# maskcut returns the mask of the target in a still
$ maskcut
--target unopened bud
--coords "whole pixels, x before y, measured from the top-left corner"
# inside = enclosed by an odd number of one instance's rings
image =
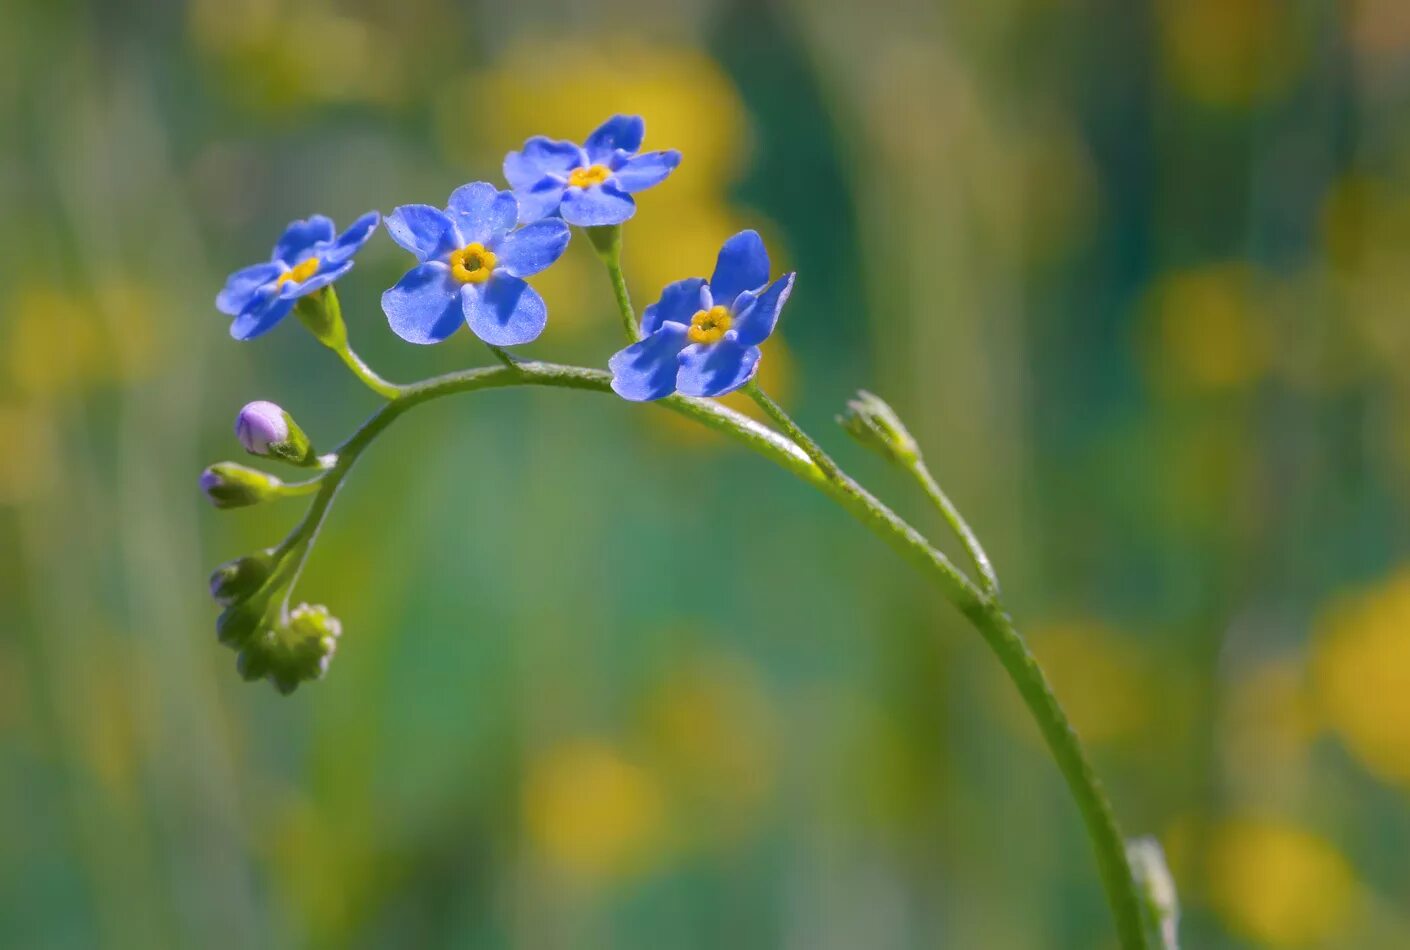
[[[272,552],[265,551],[227,561],[216,568],[210,578],[210,592],[213,599],[221,606],[228,606],[253,595],[269,576],[273,566]]]
[[[235,431],[238,439],[247,452],[257,456],[281,460],[297,465],[309,466],[317,464],[317,458],[306,435],[289,414],[276,404],[266,401],[254,401],[243,407],[236,418]]]
[[[239,602],[226,607],[218,617],[216,623],[216,632],[218,640],[223,644],[234,649],[241,649],[266,627],[265,616],[269,601],[263,597]]]
[[[862,445],[881,454],[892,462],[906,466],[913,465],[920,457],[919,447],[893,409],[882,398],[862,389],[855,399],[848,402],[846,411],[837,418],[838,423]]]
[[[232,462],[219,462],[202,471],[199,482],[201,489],[216,508],[223,509],[243,507],[256,504],[279,495],[283,482],[272,475]]]

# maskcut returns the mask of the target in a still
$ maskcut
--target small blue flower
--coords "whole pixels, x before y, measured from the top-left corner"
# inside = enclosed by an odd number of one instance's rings
[[[680,164],[681,154],[675,150],[639,153],[644,134],[644,120],[638,116],[614,115],[593,132],[583,145],[536,136],[527,140],[522,150],[508,153],[503,165],[504,174],[519,200],[521,222],[530,222],[557,214],[570,224],[585,227],[620,224],[630,218],[637,210],[632,194],[660,183]]]
[[[501,347],[527,343],[537,338],[546,326],[547,312],[543,298],[522,279],[544,270],[559,258],[569,242],[569,228],[560,220],[542,220],[514,230],[520,212],[514,195],[483,181],[462,186],[451,195],[445,212],[427,205],[399,206],[387,219],[387,231],[399,245],[416,255],[420,263],[382,295],[382,307],[395,334],[412,343],[427,344],[444,341],[464,323],[484,342]]]
[[[608,363],[613,373],[612,389],[631,401],[655,400],[676,392],[692,396],[717,397],[741,388],[753,378],[761,355],[758,346],[771,335],[793,287],[795,275],[790,272],[769,284],[770,262],[764,245],[758,233],[748,229],[730,238],[721,248],[712,279],[691,278],[667,285],[659,301],[644,310],[641,329],[646,338],[616,353]]]
[[[352,258],[370,237],[380,221],[378,212],[369,212],[356,220],[346,231],[335,237],[334,222],[321,214],[291,223],[273,249],[270,262],[251,266],[231,274],[216,300],[217,309],[235,318],[229,330],[233,338],[241,340],[253,339],[273,329],[292,309],[296,299],[332,283],[353,267]]]

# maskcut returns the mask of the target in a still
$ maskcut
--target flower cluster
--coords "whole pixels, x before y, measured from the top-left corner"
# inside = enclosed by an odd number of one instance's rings
[[[642,151],[645,123],[637,116],[616,115],[578,143],[535,136],[507,155],[502,166],[509,190],[478,180],[453,190],[443,206],[403,204],[384,217],[388,236],[416,258],[413,266],[381,296],[382,309],[393,333],[412,344],[439,344],[465,326],[507,362],[513,359],[498,348],[529,344],[545,332],[549,307],[527,280],[560,260],[574,227],[582,228],[611,271],[631,340],[608,361],[614,391],[632,402],[675,395],[717,397],[746,386],[758,371],[761,344],[772,334],[793,286],[792,273],[771,280],[769,256],[758,233],[747,230],[724,241],[710,279],[692,277],[669,284],[635,324],[620,271],[620,228],[636,213],[636,194],[664,182],[682,161],[678,150]],[[392,400],[404,389],[379,378],[351,352],[333,284],[353,268],[353,259],[384,219],[370,211],[339,234],[329,218],[318,215],[290,224],[267,261],[233,273],[216,299],[217,309],[233,318],[229,332],[238,340],[254,339],[270,331],[292,312],[374,390]],[[325,672],[341,628],[324,607],[289,609],[287,593],[317,533],[318,521],[310,517],[281,546],[229,562],[212,576],[212,595],[225,609],[216,627],[220,640],[238,651],[242,676],[269,679],[283,692]],[[295,483],[235,462],[220,462],[203,471],[200,487],[217,508],[234,508],[327,489],[328,498],[313,508],[325,512],[337,479],[338,455],[319,456],[291,416],[273,403],[258,400],[245,406],[235,422],[239,442],[249,454],[317,471],[313,478]]]

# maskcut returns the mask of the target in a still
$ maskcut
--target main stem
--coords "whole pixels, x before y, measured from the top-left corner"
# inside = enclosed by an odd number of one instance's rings
[[[1122,837],[1110,805],[1081,744],[1034,657],[995,598],[974,586],[946,557],[931,546],[922,535],[861,486],[835,469],[827,473],[799,444],[713,401],[677,395],[660,400],[658,404],[722,433],[766,457],[839,502],[849,513],[924,573],[982,634],[1026,703],[1079,808],[1093,845],[1122,946],[1128,950],[1146,950],[1139,900]],[[602,371],[533,361],[457,372],[398,388],[396,396],[369,418],[337,451],[337,461],[327,473],[306,516],[284,545],[290,548],[311,538],[324,520],[341,483],[365,448],[401,414],[420,404],[448,395],[486,389],[532,385],[610,393],[611,375]]]

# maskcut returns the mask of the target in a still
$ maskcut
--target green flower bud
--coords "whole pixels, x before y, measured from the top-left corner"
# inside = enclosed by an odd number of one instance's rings
[[[323,605],[299,604],[282,624],[244,642],[236,664],[241,676],[247,680],[267,678],[281,694],[291,694],[301,683],[322,678],[327,672],[341,635],[341,624]]]
[[[244,406],[237,416],[235,431],[242,446],[252,455],[279,460],[302,466],[318,465],[318,460],[307,436],[287,412],[273,402],[255,401]]]
[[[210,593],[216,603],[222,606],[229,606],[252,595],[268,578],[273,568],[272,551],[264,551],[228,561],[216,568],[210,578]]]
[[[232,462],[219,462],[202,471],[199,482],[201,489],[216,508],[221,509],[237,508],[256,504],[279,495],[284,483],[275,476]]]
[[[1127,858],[1142,898],[1142,916],[1149,943],[1161,950],[1178,950],[1179,903],[1176,887],[1167,865],[1163,851],[1157,840],[1149,836],[1127,841]]]
[[[919,447],[893,409],[882,398],[862,389],[855,399],[848,402],[846,412],[836,418],[838,423],[862,445],[882,455],[894,463],[906,466],[913,465],[920,457]]]
[[[240,649],[266,627],[265,615],[268,607],[268,599],[261,597],[238,602],[226,607],[218,617],[216,623],[217,638],[221,643],[234,649]]]
[[[338,298],[331,285],[297,299],[295,313],[303,324],[318,341],[331,349],[340,350],[347,346],[347,335]]]

